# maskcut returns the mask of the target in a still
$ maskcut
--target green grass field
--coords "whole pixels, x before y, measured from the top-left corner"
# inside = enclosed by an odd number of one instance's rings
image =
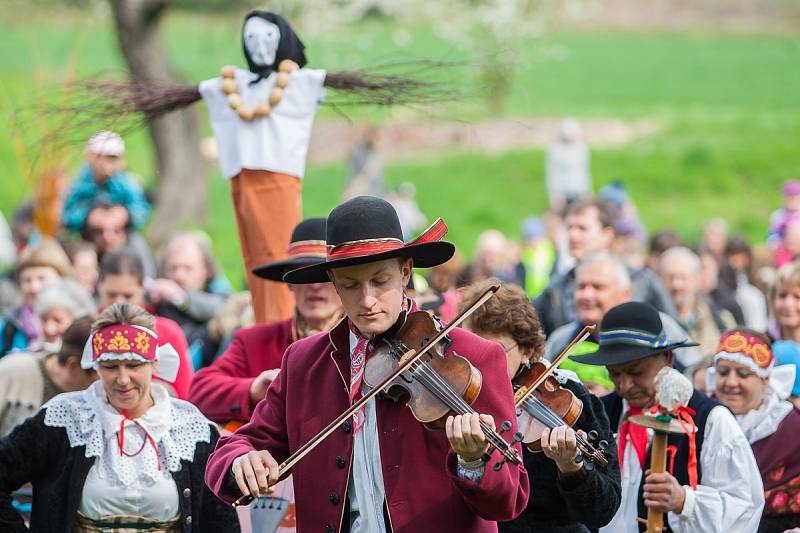
[[[800,175],[800,37],[756,35],[600,33],[548,35],[527,43],[521,56],[513,59],[519,67],[505,109],[510,117],[555,116],[649,118],[664,124],[659,134],[610,149],[592,151],[592,169],[596,189],[617,177],[627,184],[649,229],[671,226],[690,239],[696,237],[705,218],[724,215],[735,229],[762,240],[769,212],[780,204],[780,182]],[[515,236],[522,218],[545,208],[542,150],[517,150],[495,156],[447,152],[421,160],[392,163],[387,170],[391,182],[414,181],[421,206],[430,217],[443,216],[451,227],[451,237],[467,257],[480,230],[493,226]],[[55,21],[35,12],[0,14],[4,29],[0,37],[1,104],[4,111],[31,105],[36,89],[60,85],[67,73],[70,57],[76,57],[76,71],[80,77],[122,70],[122,64],[108,18],[66,10]],[[339,28],[335,34],[305,35],[311,64],[333,68],[367,66],[400,59],[465,60],[465,54],[424,28],[390,26],[387,21],[366,21],[353,28]],[[240,17],[173,13],[166,22],[164,32],[172,58],[187,79],[195,81],[216,75],[221,64],[243,63],[238,38]],[[225,269],[236,283],[241,277],[241,264],[226,183],[215,174],[210,178],[210,233]],[[13,120],[0,121],[0,208],[8,215],[28,191],[15,150],[9,141]],[[304,206],[308,215],[325,215],[338,199],[345,169],[343,164],[309,168],[304,187]],[[129,137],[129,167],[150,180],[152,160],[147,136],[142,131]],[[477,120],[486,117],[486,104],[478,97],[468,97],[446,106],[436,114],[446,119]],[[472,69],[445,71],[444,76],[464,84],[468,94],[478,93]],[[389,120],[392,113],[350,109],[353,120]],[[399,29],[410,33],[411,43],[399,48],[391,38]],[[70,164],[77,165],[82,147],[76,143]],[[318,120],[333,117],[333,110],[323,109]]]

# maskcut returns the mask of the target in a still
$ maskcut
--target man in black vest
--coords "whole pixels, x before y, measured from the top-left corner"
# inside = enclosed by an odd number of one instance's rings
[[[598,352],[572,358],[579,362],[606,366],[617,391],[601,398],[613,428],[618,429],[617,436],[622,484],[622,502],[616,516],[599,532],[634,533],[644,530],[644,524],[636,518],[646,519],[648,507],[667,513],[666,530],[677,532],[705,532],[748,533],[756,531],[764,499],[758,468],[749,445],[736,420],[727,408],[695,390],[687,406],[694,411],[693,420],[697,427],[694,453],[685,435],[669,435],[668,446],[671,455],[666,473],[645,475],[649,467],[649,431],[626,420],[628,416],[648,411],[656,404],[654,378],[661,368],[674,364],[673,349],[696,345],[690,341],[675,342],[668,340],[657,310],[647,303],[627,302],[610,309],[603,318]]]

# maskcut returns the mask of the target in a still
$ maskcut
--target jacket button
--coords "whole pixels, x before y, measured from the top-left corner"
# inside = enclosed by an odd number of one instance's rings
[[[352,426],[350,420],[346,421],[342,424],[342,430],[346,433],[350,433],[352,429]]]
[[[327,523],[325,529],[326,533],[335,533],[335,529],[334,528],[331,524]]]
[[[189,498],[191,495],[191,489],[189,488],[185,488],[182,493],[184,498]]]
[[[340,499],[339,495],[335,492],[331,492],[330,496],[329,497],[330,501],[333,505],[337,505],[339,503]]]
[[[337,456],[335,462],[337,467],[341,469],[345,468],[346,463],[345,459],[341,456]]]
[[[187,516],[185,520],[185,522],[187,525],[191,525],[192,523],[192,516]]]

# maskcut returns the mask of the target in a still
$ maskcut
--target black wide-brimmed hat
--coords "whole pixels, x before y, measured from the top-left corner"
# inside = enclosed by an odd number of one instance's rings
[[[593,353],[570,357],[573,361],[594,365],[610,365],[623,364],[680,348],[699,345],[686,339],[677,342],[668,338],[657,309],[646,302],[626,302],[610,309],[603,317],[599,335],[599,349]]]
[[[326,235],[327,253],[325,262],[287,272],[283,279],[288,283],[299,284],[329,282],[327,271],[331,269],[374,262],[397,257],[413,259],[414,267],[427,268],[444,263],[454,255],[455,248],[452,243],[441,241],[448,229],[440,218],[417,238],[407,243],[403,241],[401,226],[396,211],[390,203],[377,197],[358,196],[334,208],[328,216]]]
[[[287,271],[324,262],[326,258],[326,246],[325,242],[326,232],[326,219],[321,217],[304,219],[293,230],[287,258],[256,267],[252,270],[256,276],[273,281],[283,281],[283,276]]]

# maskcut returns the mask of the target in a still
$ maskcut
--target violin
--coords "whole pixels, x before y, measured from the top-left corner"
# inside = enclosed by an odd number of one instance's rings
[[[408,370],[402,373],[384,388],[384,395],[396,401],[408,396],[407,404],[416,420],[433,430],[443,430],[448,416],[476,413],[471,406],[481,390],[482,378],[480,371],[465,358],[455,353],[444,356],[450,339],[446,339],[436,344]],[[439,326],[433,317],[423,310],[408,315],[403,325],[392,338],[382,338],[374,348],[366,364],[364,372],[364,382],[371,387],[393,372],[402,360],[403,354],[421,349],[439,333]],[[501,452],[504,460],[519,464],[519,456],[509,443],[486,423],[481,421],[481,428],[491,446]],[[494,466],[497,470],[503,465],[501,461]]]
[[[500,285],[492,285],[473,304],[459,315],[446,327],[441,329],[423,324],[421,318],[414,318],[405,331],[401,328],[393,339],[384,343],[386,352],[380,365],[369,370],[369,361],[365,367],[364,380],[369,376],[374,384],[370,390],[289,457],[279,465],[278,477],[282,478],[301,460],[370,400],[379,394],[391,392],[397,386],[403,386],[413,382],[419,383],[430,395],[425,394],[416,386],[409,386],[405,390],[418,392],[408,402],[415,417],[429,427],[440,427],[442,418],[448,416],[451,411],[459,414],[474,413],[470,405],[480,392],[480,372],[462,357],[452,354],[444,357],[444,349],[438,343],[447,340],[449,333],[459,325],[498,291]],[[499,434],[481,421],[481,427],[491,446],[482,459],[488,460],[493,449],[499,450],[504,459],[493,466],[498,471],[506,461],[520,464],[521,460],[515,449]],[[254,498],[247,493],[232,503],[234,507],[252,502]],[[522,434],[517,431],[512,442],[521,442]],[[453,385],[434,369],[435,367],[453,381]],[[384,376],[378,376],[380,367],[390,372]],[[505,430],[510,429],[512,423],[505,421],[502,426]],[[431,356],[427,354],[434,348],[438,350]],[[448,360],[444,364],[439,360]],[[433,398],[440,402],[438,406]]]
[[[572,391],[561,386],[552,373],[557,367],[561,360],[565,357],[593,331],[594,326],[587,326],[549,366],[542,362],[535,362],[514,377],[513,382],[519,429],[523,436],[522,442],[532,451],[541,452],[541,435],[545,428],[552,429],[563,425],[574,426],[582,411],[583,403]],[[576,462],[585,460],[587,467],[592,468],[595,463],[603,467],[608,466],[608,460],[604,453],[609,444],[604,440],[594,445],[598,437],[597,430],[591,430],[585,439],[576,432],[576,439],[579,452]]]

